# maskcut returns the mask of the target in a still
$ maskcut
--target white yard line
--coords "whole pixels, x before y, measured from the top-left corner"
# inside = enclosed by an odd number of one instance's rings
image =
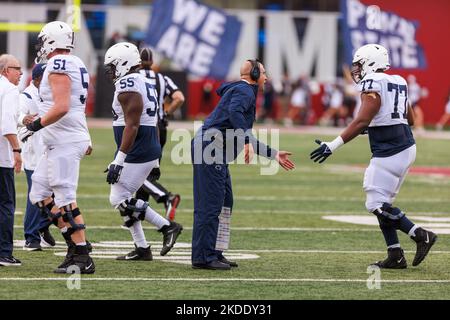
[[[233,230],[238,231],[289,231],[287,232],[296,231],[314,231],[337,232],[341,231],[345,232],[349,231],[350,232],[355,232],[378,231],[379,233],[379,228],[376,227],[372,228],[306,228],[296,227],[292,228],[282,227],[260,227],[262,228],[254,227],[233,227]],[[95,226],[87,225],[87,228],[93,230],[97,229],[100,230],[104,229],[109,230],[123,229],[120,225],[114,226]],[[156,227],[150,226],[143,226],[143,229],[156,230]],[[14,228],[18,229],[22,229],[24,227],[21,225],[15,225]],[[183,227],[184,230],[192,230],[192,227]]]
[[[311,196],[234,196],[234,200],[249,201],[284,201],[334,201],[345,202],[343,201],[359,202],[364,203],[364,197],[333,197]],[[450,203],[450,198],[435,198],[425,199],[417,197],[418,198],[401,198],[397,200],[403,202],[438,203],[442,202],[447,203]],[[109,194],[88,194],[80,193],[82,194],[77,194],[77,198],[84,199],[105,199],[107,202],[109,198]],[[192,196],[183,195],[182,199],[187,200],[193,200]],[[24,193],[19,193],[15,196],[20,197],[25,197],[28,196]]]
[[[104,278],[91,278],[88,276],[83,276],[80,281],[130,281],[141,282],[145,281],[150,282],[215,282],[288,282],[300,283],[303,282],[313,282],[358,283],[366,283],[368,279],[345,279],[323,278],[136,278],[124,277],[110,278],[112,277]],[[450,283],[450,279],[431,279],[427,280],[423,279],[380,279],[380,283]],[[74,281],[73,276],[71,277],[52,277],[44,278],[46,277],[37,278],[15,277],[8,277],[0,278],[0,281]]]

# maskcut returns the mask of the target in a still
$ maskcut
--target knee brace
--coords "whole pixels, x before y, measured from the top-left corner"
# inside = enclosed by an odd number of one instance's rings
[[[148,203],[144,201],[139,199],[131,198],[130,200],[126,200],[119,205],[118,208],[121,216],[123,217],[125,225],[129,228],[136,222],[140,220],[145,220],[145,213],[148,206]]]
[[[54,206],[55,206],[55,203],[52,198],[52,201],[46,205],[44,205],[44,201],[40,201],[36,203],[36,205],[39,209],[42,217],[53,221],[55,219],[57,220],[61,215],[60,213],[54,214],[53,215],[51,211]]]
[[[376,215],[378,219],[380,226],[381,229],[386,228],[393,228],[398,229],[400,225],[400,220],[404,215],[404,213],[398,208],[394,207],[393,208],[391,204],[387,203],[383,203],[382,207],[380,208],[375,209],[372,213]]]
[[[63,207],[64,212],[62,216],[63,217],[63,221],[69,223],[71,227],[75,231],[85,229],[85,225],[83,224],[77,224],[74,220],[75,217],[81,214],[78,208],[73,209],[72,211],[71,206],[72,205],[67,205]]]

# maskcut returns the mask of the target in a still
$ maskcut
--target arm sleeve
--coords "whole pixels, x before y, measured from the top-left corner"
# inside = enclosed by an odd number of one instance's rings
[[[2,111],[2,116],[1,118],[2,122],[0,126],[1,128],[1,133],[4,137],[4,135],[13,134],[17,134],[17,110],[19,103],[19,92],[16,87],[5,94],[2,104],[3,104],[1,109]]]
[[[257,139],[251,134],[250,136],[249,134],[249,143],[252,143],[254,149],[257,154],[259,155],[274,160],[278,152],[276,149],[274,149],[267,145],[261,142]]]
[[[229,111],[229,115],[230,121],[234,129],[241,129],[245,131],[250,128],[247,128],[244,114],[247,109],[252,102],[252,98],[248,95],[240,91],[237,91],[233,93],[228,107]]]

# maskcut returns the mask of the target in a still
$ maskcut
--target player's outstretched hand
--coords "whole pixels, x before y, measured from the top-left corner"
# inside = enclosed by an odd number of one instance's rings
[[[321,163],[325,161],[332,153],[332,152],[327,144],[327,142],[323,142],[320,140],[316,139],[315,142],[320,145],[318,148],[311,152],[310,157],[314,162],[318,162]]]
[[[123,166],[112,162],[108,167],[107,172],[107,176],[106,180],[109,184],[113,184],[118,182],[120,178],[121,173],[123,168]]]
[[[291,170],[295,168],[295,164],[289,159],[289,156],[293,154],[292,153],[287,151],[279,151],[276,156],[276,160],[280,165],[282,168],[288,171]]]

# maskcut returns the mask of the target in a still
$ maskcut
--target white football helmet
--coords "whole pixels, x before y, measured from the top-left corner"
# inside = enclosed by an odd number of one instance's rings
[[[389,57],[388,52],[386,48],[380,45],[376,44],[368,44],[359,48],[355,53],[352,62],[351,74],[354,81],[358,83],[368,74],[373,73],[379,70],[384,71],[388,70],[390,68]]]
[[[48,23],[43,27],[38,36],[38,44],[36,45],[37,55],[35,61],[37,64],[46,62],[49,54],[58,49],[72,50],[74,47],[74,33],[71,27],[67,23],[59,21],[55,21]]]
[[[116,44],[109,48],[105,54],[105,58],[104,63],[106,69],[106,73],[109,74],[114,81],[122,77],[128,73],[132,67],[139,66],[141,63],[141,58],[138,49],[134,44],[127,42],[121,42]]]

